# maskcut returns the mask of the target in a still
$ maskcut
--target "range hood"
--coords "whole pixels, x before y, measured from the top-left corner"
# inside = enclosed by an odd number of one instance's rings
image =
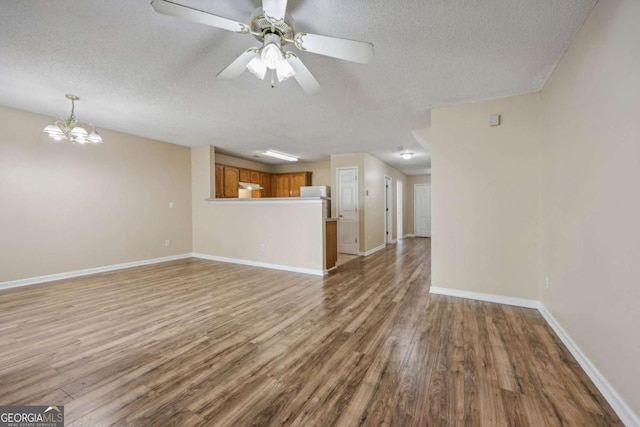
[[[238,184],[239,189],[254,190],[261,190],[264,188],[260,186],[261,185],[255,183],[239,182]]]

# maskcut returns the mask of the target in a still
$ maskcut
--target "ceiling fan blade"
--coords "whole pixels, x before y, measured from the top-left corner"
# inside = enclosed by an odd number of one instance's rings
[[[269,17],[276,20],[280,20],[285,18],[287,4],[287,0],[263,0],[263,13]]]
[[[259,55],[256,48],[250,48],[242,54],[230,64],[216,76],[218,79],[227,80],[233,79],[239,76],[246,68],[249,62],[255,57]]]
[[[332,57],[365,64],[369,62],[373,55],[373,44],[368,42],[364,42],[338,38],[312,34],[304,33],[296,33],[294,40],[296,47],[301,50]]]
[[[191,21],[239,33],[248,33],[250,29],[247,25],[203,11],[166,0],[152,0],[151,5],[157,13],[180,18]]]
[[[321,91],[321,87],[311,73],[298,57],[292,52],[286,52],[286,58],[294,70],[295,72],[295,78],[299,84],[307,94],[312,95],[319,93]]]

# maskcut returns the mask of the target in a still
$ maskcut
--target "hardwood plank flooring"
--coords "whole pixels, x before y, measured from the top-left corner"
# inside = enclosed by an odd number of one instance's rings
[[[176,261],[15,289],[0,291],[0,405],[65,405],[66,426],[282,426],[498,426],[623,425],[537,311],[430,294],[430,239],[406,239],[370,256],[349,260],[328,276],[320,277],[193,259]]]

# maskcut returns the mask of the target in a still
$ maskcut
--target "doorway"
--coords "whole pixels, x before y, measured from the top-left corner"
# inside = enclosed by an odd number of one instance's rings
[[[336,169],[337,177],[338,196],[337,200],[338,228],[338,252],[343,253],[357,255],[358,251],[358,167],[345,167]]]
[[[391,244],[395,242],[393,238],[393,213],[392,204],[393,200],[392,191],[392,178],[388,176],[385,176],[385,217],[385,244]]]
[[[396,214],[397,212],[397,218],[396,222],[397,226],[397,230],[396,234],[398,240],[404,238],[403,221],[403,185],[402,181],[397,181],[397,191],[396,195],[397,205]]]
[[[417,237],[431,237],[431,188],[430,184],[414,184],[414,235]]]

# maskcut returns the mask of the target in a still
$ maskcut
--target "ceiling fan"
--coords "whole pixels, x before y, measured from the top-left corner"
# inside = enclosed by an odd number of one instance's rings
[[[280,83],[290,77],[294,77],[306,93],[313,94],[320,92],[320,85],[295,53],[283,50],[283,46],[290,43],[300,50],[364,64],[368,63],[373,55],[373,43],[357,41],[300,32],[296,32],[293,19],[286,12],[287,0],[263,0],[262,7],[255,10],[248,25],[167,0],[152,0],[151,5],[156,12],[243,34],[251,34],[262,43],[262,47],[249,48],[217,75],[217,78],[225,80],[237,78],[246,68],[262,80],[270,70],[272,88],[274,84],[274,73]]]

